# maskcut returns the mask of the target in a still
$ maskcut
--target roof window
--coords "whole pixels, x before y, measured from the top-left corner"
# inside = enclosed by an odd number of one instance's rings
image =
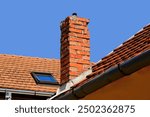
[[[35,80],[37,84],[47,84],[58,85],[58,83],[56,79],[49,73],[36,72],[32,72],[31,74]]]

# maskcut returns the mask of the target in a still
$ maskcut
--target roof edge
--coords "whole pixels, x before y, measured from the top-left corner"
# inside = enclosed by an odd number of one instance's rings
[[[58,58],[48,58],[44,57],[30,56],[21,55],[9,54],[2,54],[1,52],[0,56],[9,56],[14,57],[27,58],[32,58],[39,59],[52,60],[60,61],[60,59]]]
[[[142,68],[150,65],[150,50],[148,50],[130,59],[107,70],[103,73],[96,76],[92,79],[87,82],[79,87],[76,87],[71,89],[66,92],[59,95],[51,98],[53,100],[74,100],[82,98],[98,89],[118,79],[122,78],[122,77],[130,74],[133,73]]]
[[[26,90],[22,90],[12,89],[4,88],[0,88],[0,92],[9,92],[17,94],[21,94],[30,95],[42,96],[46,96],[50,97],[56,93],[50,92],[44,92],[38,91]]]

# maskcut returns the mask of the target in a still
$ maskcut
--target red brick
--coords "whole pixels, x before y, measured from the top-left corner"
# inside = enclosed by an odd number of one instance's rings
[[[79,70],[77,69],[79,68],[75,67],[70,66],[70,70],[72,71],[76,71],[77,72]]]
[[[82,34],[83,30],[79,30],[74,28],[69,28],[70,33],[71,32],[78,33]]]
[[[70,25],[76,25],[83,26],[87,26],[86,22],[78,21],[70,21]]]
[[[85,55],[87,56],[82,56],[83,61],[84,60],[86,60],[90,61],[90,56],[89,56]]]
[[[69,74],[70,75],[78,76],[79,75],[78,72],[72,71],[70,71]]]
[[[71,41],[70,40],[69,45],[77,46],[81,46],[81,43],[76,41]]]
[[[82,59],[82,55],[76,54],[70,54],[70,57],[73,58]]]
[[[90,55],[89,51],[77,51],[76,50],[77,54],[90,56]]]
[[[70,24],[69,27],[74,29],[83,30],[87,30],[89,29],[85,26],[83,26],[72,24]]]
[[[89,44],[87,43],[81,43],[80,45],[83,47],[89,47]]]
[[[82,47],[80,46],[69,46],[70,49],[77,50],[82,50]]]
[[[89,38],[90,38],[88,29],[87,25],[89,21],[88,19],[82,18],[77,17],[77,18],[69,16],[62,22],[61,29],[61,66],[61,79],[63,79],[63,77],[67,80],[78,76],[79,75],[91,65],[90,62],[90,47]],[[65,80],[61,80],[62,81],[61,83],[67,82]]]

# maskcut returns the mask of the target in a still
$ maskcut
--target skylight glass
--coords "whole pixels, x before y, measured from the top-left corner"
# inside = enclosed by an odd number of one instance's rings
[[[41,73],[37,72],[33,72],[31,73],[37,83],[46,84],[58,84],[57,80],[49,73]]]
[[[57,82],[54,78],[53,76],[49,75],[38,74],[36,75],[38,80],[40,81],[53,82]]]

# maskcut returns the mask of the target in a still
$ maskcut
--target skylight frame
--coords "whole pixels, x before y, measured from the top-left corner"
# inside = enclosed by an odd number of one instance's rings
[[[58,81],[56,79],[51,73],[39,72],[31,72],[32,77],[33,77],[37,84],[44,84],[55,85],[59,85]],[[46,81],[39,80],[38,76],[37,75],[50,76],[55,80],[56,80],[56,82]]]

